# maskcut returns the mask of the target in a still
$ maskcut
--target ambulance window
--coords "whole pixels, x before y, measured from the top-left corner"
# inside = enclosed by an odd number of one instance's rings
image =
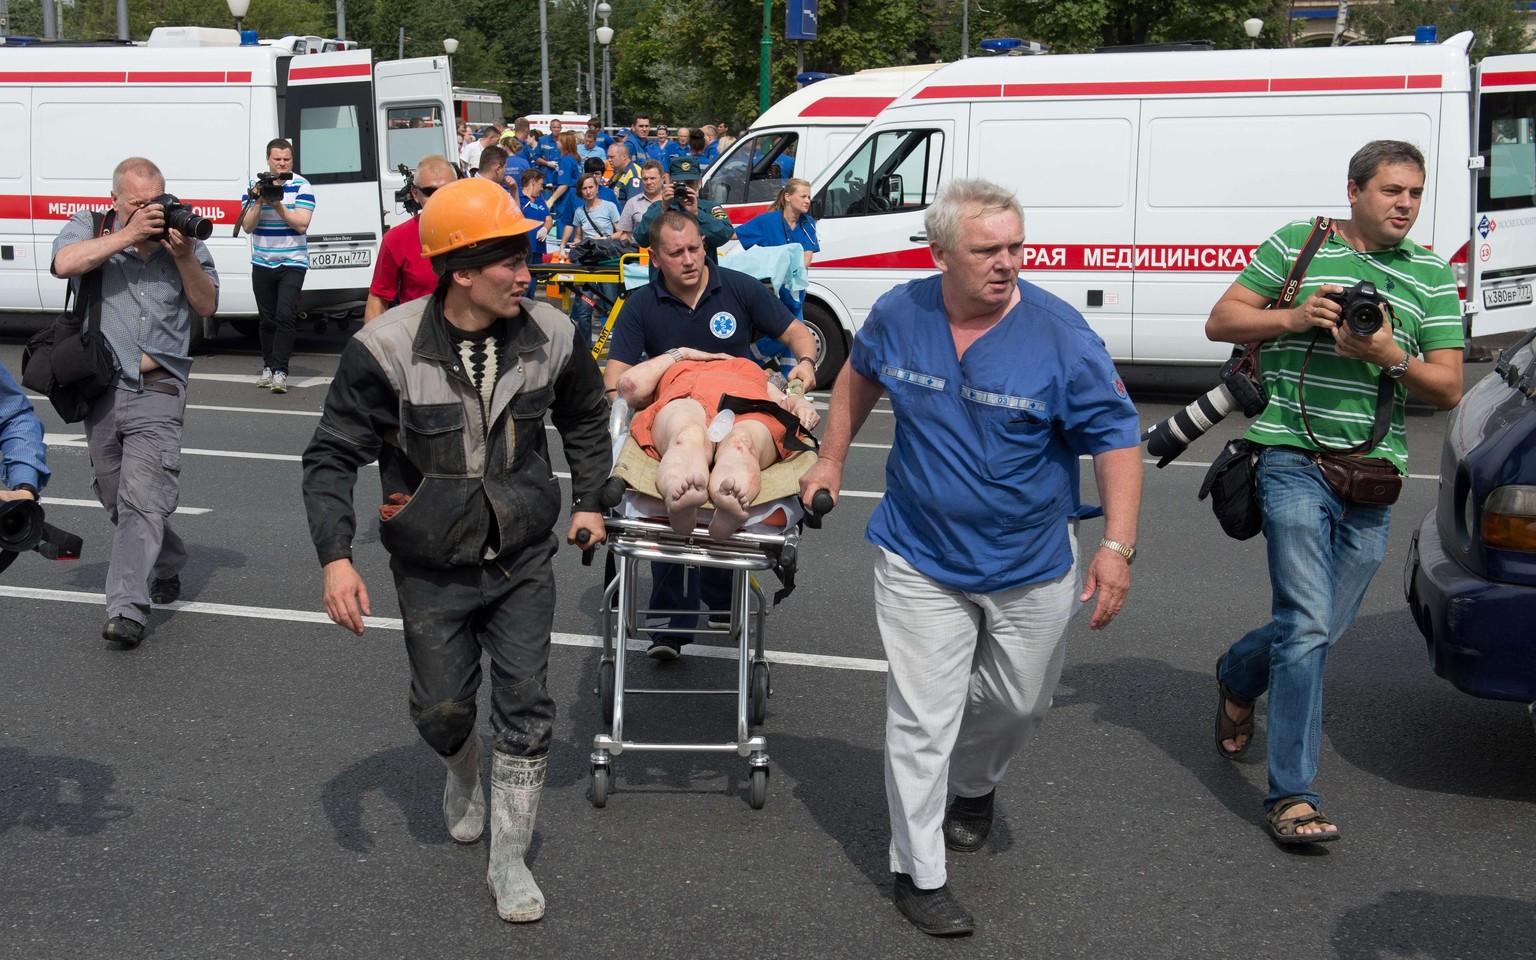
[[[369,84],[349,83],[290,85],[287,105],[288,125],[295,147],[294,168],[315,184],[330,184],[373,181],[376,177],[377,159],[373,141],[372,107]]]
[[[854,217],[925,209],[932,201],[938,189],[943,136],[939,130],[884,131],[868,139],[822,189],[813,209],[818,218]]]
[[[1480,107],[1479,150],[1485,158],[1485,168],[1478,173],[1479,211],[1496,211],[1536,206],[1536,91],[1483,94]]]
[[[798,136],[785,130],[741,138],[726,155],[716,161],[703,188],[705,197],[716,202],[730,204],[772,201],[786,181],[794,175]]]
[[[423,157],[433,154],[441,154],[445,148],[442,110],[438,104],[425,104],[414,106],[398,106],[389,108],[386,113],[387,130],[386,134],[387,170],[395,170],[402,163],[413,170]]]

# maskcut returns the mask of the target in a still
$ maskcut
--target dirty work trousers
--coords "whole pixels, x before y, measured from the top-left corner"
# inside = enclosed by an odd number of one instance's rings
[[[435,570],[391,559],[411,669],[409,712],[422,738],[442,756],[452,756],[474,730],[482,653],[489,655],[491,674],[491,727],[496,751],[531,758],[548,752],[556,708],[545,686],[555,595],[551,560],[557,545],[552,534],[526,547],[479,566]]]

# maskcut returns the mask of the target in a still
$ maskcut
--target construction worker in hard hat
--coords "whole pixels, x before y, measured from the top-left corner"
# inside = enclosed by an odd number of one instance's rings
[[[440,278],[434,294],[390,309],[364,327],[345,347],[318,427],[304,457],[303,492],[311,533],[323,571],[324,600],[330,619],[361,636],[372,610],[368,591],[352,560],[357,525],[351,496],[360,468],[377,458],[382,490],[378,529],[395,581],[411,672],[409,711],[419,733],[448,767],[443,807],[448,833],[461,844],[477,842],[488,818],[475,711],[483,651],[491,660],[491,833],[488,881],[501,919],[520,923],[541,918],[546,902],[525,863],[545,774],[556,708],[545,685],[555,597],[552,567],[561,490],[551,470],[544,424],[546,413],[559,432],[572,477],[572,517],[565,540],[591,549],[605,538],[597,497],[610,468],[606,402],[598,368],[566,314],[527,299],[529,231],[534,229],[499,183],[469,178],[444,185],[427,201],[420,218],[421,248]]]

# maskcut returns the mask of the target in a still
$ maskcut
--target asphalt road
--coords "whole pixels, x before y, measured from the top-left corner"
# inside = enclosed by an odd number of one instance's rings
[[[257,358],[232,340],[194,366],[178,527],[193,552],[182,602],[153,616],[150,637],[138,651],[118,651],[99,639],[110,524],[92,499],[82,431],[43,411],[50,439],[49,519],[86,537],[85,558],[67,565],[24,556],[0,580],[0,958],[469,957],[1282,957],[1437,960],[1536,956],[1536,765],[1531,722],[1523,705],[1471,700],[1432,675],[1400,590],[1407,537],[1433,503],[1443,416],[1416,410],[1408,424],[1415,471],[1396,510],[1388,556],[1352,629],[1330,656],[1320,788],[1346,839],[1309,855],[1283,852],[1262,831],[1263,762],[1223,762],[1211,747],[1212,663],[1227,642],[1268,615],[1263,541],[1228,541],[1195,495],[1205,462],[1242,424],[1225,422],[1166,470],[1149,469],[1131,602],[1109,630],[1093,634],[1078,617],[1055,710],[999,790],[999,822],[984,852],[950,858],[951,885],[980,919],[975,938],[938,943],[915,931],[891,907],[881,757],[884,680],[862,530],[881,489],[889,411],[874,413],[850,462],[843,505],[803,543],[800,588],[767,622],[775,688],[765,731],[774,766],[765,809],[748,808],[746,763],[733,755],[627,753],[615,761],[616,792],[602,811],[589,803],[588,756],[599,725],[596,682],[601,576],[563,549],[550,685],[561,709],[531,864],[550,904],[543,922],[518,928],[497,921],[483,878],[486,846],[450,843],[438,813],[443,772],[406,716],[407,667],[398,624],[381,621],[359,639],[326,622],[299,496],[299,455],[314,428],[341,338],[304,338],[286,397],[252,388]],[[629,732],[656,739],[731,739],[727,706],[669,699],[636,704]],[[1211,384],[1210,372],[1125,370],[1147,425]],[[733,658],[694,653],[664,668],[634,654],[631,677],[689,686],[732,683]],[[365,521],[357,555],[379,618],[398,618],[384,553]],[[26,325],[0,323],[0,359],[15,372]],[[377,503],[377,475],[363,477],[358,503]]]

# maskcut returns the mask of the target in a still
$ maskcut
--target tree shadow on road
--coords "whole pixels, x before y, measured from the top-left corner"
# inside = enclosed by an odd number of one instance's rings
[[[86,759],[53,755],[33,755],[20,748],[0,749],[0,795],[6,799],[0,805],[0,835],[16,827],[23,827],[39,832],[62,831],[67,837],[95,835],[110,824],[133,816],[133,807],[110,800],[116,777],[113,768]]]
[[[1536,903],[1492,896],[1450,896],[1421,891],[1387,892],[1379,901],[1349,910],[1336,923],[1332,939],[1339,960],[1393,960],[1410,957],[1416,960],[1452,960],[1467,957],[1536,958]]]

